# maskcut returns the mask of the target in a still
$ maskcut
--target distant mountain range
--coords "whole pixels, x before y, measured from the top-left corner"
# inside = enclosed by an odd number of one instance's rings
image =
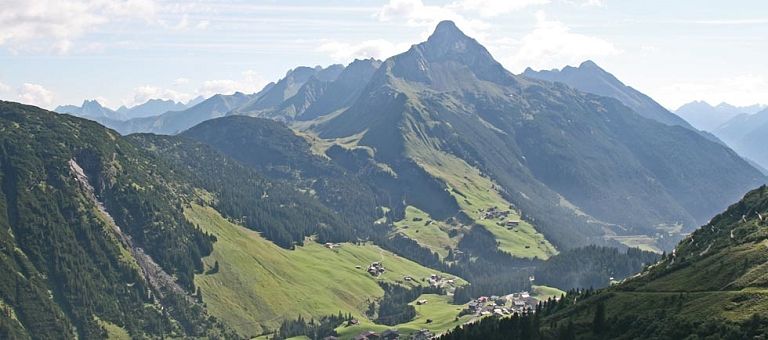
[[[584,237],[603,234],[596,220],[614,224],[617,232],[654,233],[656,225],[672,226],[677,222],[690,227],[707,220],[711,215],[750,188],[765,182],[765,178],[732,151],[690,130],[662,124],[644,118],[614,99],[584,94],[565,85],[515,76],[507,71],[476,41],[466,36],[450,22],[442,22],[428,41],[414,46],[409,51],[386,60],[373,76],[358,99],[346,110],[312,128],[325,138],[360,136],[357,143],[376,150],[376,159],[387,163],[397,172],[404,171],[412,162],[425,169],[440,168],[440,156],[456,157],[477,168],[505,188],[505,197],[533,216],[547,237],[564,246]],[[565,221],[572,227],[561,229]],[[688,172],[696,169],[697,175]]]
[[[694,101],[680,107],[676,112],[697,127],[710,132],[751,162],[763,172],[768,174],[768,153],[765,146],[768,141],[768,106],[757,104],[739,107],[724,103],[714,106],[702,101]]]
[[[537,71],[527,68],[521,76],[554,82],[560,82],[579,90],[586,92],[617,99],[630,108],[644,117],[655,120],[664,124],[674,126],[680,126],[690,129],[694,128],[683,119],[669,111],[646,95],[623,83],[614,76],[607,72],[591,61],[585,61],[577,67],[567,66],[561,70]]]
[[[230,95],[217,94],[185,110],[179,111],[169,111],[162,114],[148,117],[128,119],[123,121],[110,119],[96,119],[99,123],[116,130],[122,134],[126,134],[142,132],[148,132],[160,134],[176,134],[204,121],[215,118],[221,117],[235,109],[247,103],[252,99],[259,96],[261,94],[249,95],[238,92]],[[269,84],[264,90],[271,88]]]
[[[731,119],[741,114],[753,114],[767,108],[764,105],[756,104],[750,106],[738,107],[727,103],[723,103],[713,106],[704,101],[695,101],[683,105],[674,112],[683,118],[696,128],[704,131],[713,132],[719,127]]]
[[[755,162],[765,169],[768,169],[768,108],[753,114],[740,114],[732,118],[715,129],[713,133],[742,155]]]
[[[267,85],[260,91],[254,94],[237,93],[232,95],[217,95],[185,110],[170,112],[156,116],[130,119],[123,121],[112,119],[102,119],[98,121],[124,134],[139,132],[150,132],[164,134],[176,134],[207,120],[230,114],[243,114],[273,119],[281,121],[308,121],[349,106],[360,93],[381,62],[373,59],[354,61],[346,67],[339,65],[332,65],[326,68],[320,67],[298,67],[288,71],[284,77],[278,81]]]
[[[605,227],[619,234],[654,234],[662,229],[676,232],[704,222],[744,192],[766,180],[761,173],[708,134],[699,131],[645,95],[626,85],[591,61],[559,70],[536,72],[528,68],[520,77],[506,71],[481,45],[464,34],[450,22],[442,23],[428,41],[383,62],[371,59],[355,61],[347,66],[301,67],[289,71],[284,78],[254,94],[217,95],[185,110],[123,121],[104,119],[97,120],[123,134],[142,132],[176,134],[206,120],[229,115],[249,115],[283,121],[326,138],[352,138],[356,146],[374,149],[375,159],[399,173],[417,173],[441,167],[435,159],[446,157],[464,162],[467,167],[476,168],[499,184],[506,199],[531,214],[548,237],[560,245],[583,243],[586,239],[602,238]],[[457,208],[435,205],[434,197],[412,192],[407,195],[413,204],[436,216],[448,215]],[[560,225],[573,225],[562,231]]]
[[[131,107],[122,106],[116,110],[113,110],[103,106],[97,100],[85,100],[81,106],[69,105],[58,106],[54,111],[60,113],[66,113],[85,118],[96,120],[112,120],[119,121],[136,118],[140,118],[158,115],[170,111],[181,111],[196,105],[202,102],[205,99],[201,96],[186,103],[178,102],[171,100],[155,99],[151,99],[141,104]]]

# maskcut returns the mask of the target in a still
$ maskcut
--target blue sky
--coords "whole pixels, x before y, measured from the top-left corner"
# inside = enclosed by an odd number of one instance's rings
[[[79,104],[84,99],[96,98],[111,107],[136,104],[151,98],[187,100],[197,96],[240,91],[255,92],[268,82],[280,78],[288,69],[301,65],[347,64],[355,58],[385,58],[425,39],[438,21],[450,18],[469,35],[478,39],[509,69],[517,74],[529,66],[535,69],[559,68],[591,59],[629,85],[643,91],[671,109],[691,100],[705,100],[713,104],[725,101],[739,105],[768,102],[768,1],[644,0],[470,0],[296,1],[44,0],[3,0],[0,9],[0,98],[52,108],[60,104]]]

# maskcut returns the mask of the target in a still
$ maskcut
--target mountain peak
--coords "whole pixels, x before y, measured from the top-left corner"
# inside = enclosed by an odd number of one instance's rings
[[[479,80],[490,81],[498,84],[511,85],[517,82],[512,74],[505,70],[481,44],[474,39],[466,35],[451,21],[441,21],[437,26],[433,34],[424,42],[414,45],[406,52],[388,59],[387,62],[392,63],[392,74],[398,77],[412,81],[429,84],[435,88],[443,89],[461,87],[466,82],[460,81],[470,74]],[[437,65],[444,65],[448,68],[434,67]]]
[[[433,36],[438,35],[454,35],[459,34],[463,35],[463,33],[456,25],[453,21],[449,20],[444,20],[439,22],[434,32],[433,31]]]
[[[453,44],[457,42],[470,39],[470,38],[463,33],[456,25],[453,21],[447,20],[439,22],[432,34],[428,39],[428,42],[440,45]]]
[[[596,69],[601,69],[596,63],[591,60],[586,60],[580,64],[579,68]]]

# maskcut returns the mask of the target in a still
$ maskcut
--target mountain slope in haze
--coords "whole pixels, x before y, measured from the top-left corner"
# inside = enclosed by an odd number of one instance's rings
[[[377,208],[377,196],[370,188],[357,179],[355,175],[319,156],[312,153],[309,143],[284,125],[272,120],[242,116],[229,116],[204,122],[184,132],[180,136],[204,143],[273,179],[286,181],[295,186],[315,193],[322,201],[340,211],[345,218],[351,219],[350,223],[362,226],[369,226],[382,215]],[[376,168],[368,168],[365,172],[372,179],[385,175],[381,170],[377,176]]]
[[[307,82],[315,84],[311,86],[322,86],[318,84],[330,82],[336,79],[345,68],[341,65],[332,65],[326,68],[318,66],[313,68],[307,67],[300,67],[288,71],[285,76],[272,86],[260,96],[254,98],[248,102],[237,108],[239,112],[248,113],[257,112],[274,108],[282,104],[288,99],[294,97],[302,88]],[[299,97],[311,96],[310,90],[306,90]]]
[[[758,104],[744,107],[738,107],[727,103],[723,103],[713,106],[704,101],[694,101],[683,105],[674,112],[697,128],[705,131],[712,132],[729,120],[741,114],[754,114],[766,108]]]
[[[214,118],[221,117],[225,115],[232,110],[242,105],[254,97],[258,97],[260,93],[250,95],[237,92],[231,95],[224,95],[218,94],[213,96],[186,110],[166,112],[160,115],[141,118],[136,118],[123,121],[118,121],[106,119],[97,119],[98,122],[108,127],[116,130],[124,135],[135,133],[175,134],[185,130],[203,121]]]
[[[126,119],[148,117],[149,116],[159,115],[169,111],[181,111],[200,102],[191,101],[191,105],[180,102],[176,102],[172,100],[155,99],[151,99],[146,102],[129,108],[124,106],[121,107],[116,111]]]
[[[266,117],[279,120],[289,120],[300,114],[322,95],[326,86],[341,75],[345,68],[341,65],[332,65],[326,68],[318,67],[299,67],[288,72],[285,77],[276,83],[270,83],[257,93],[253,94],[245,94],[238,92],[231,95],[215,95],[186,109],[178,111],[170,111],[146,117],[129,119],[124,121],[107,118],[98,118],[98,122],[116,130],[122,134],[139,133],[176,134],[207,120],[231,114],[247,114]]]
[[[764,168],[768,168],[768,152],[766,148],[768,141],[768,108],[762,111],[754,114],[741,114],[736,116],[724,123],[712,132],[742,155],[756,162]]]
[[[652,99],[631,87],[624,84],[614,76],[601,68],[592,61],[585,61],[577,67],[567,66],[561,70],[548,70],[537,71],[527,68],[521,75],[525,77],[555,82],[561,82],[576,89],[586,92],[617,99],[642,116],[672,126],[681,126],[686,128],[693,129],[685,120],[670,112]]]
[[[283,124],[272,120],[242,116],[230,116],[204,122],[184,132],[180,136],[204,143],[274,179],[289,181],[294,185],[314,193],[318,198],[344,215],[354,219],[354,225],[369,225],[382,216],[377,207],[386,206],[390,211],[390,218],[403,218],[405,207],[401,202],[402,196],[411,195],[421,197],[431,207],[455,206],[451,198],[445,194],[444,189],[439,182],[427,176],[418,176],[418,182],[402,182],[370,158],[369,151],[362,148],[348,149],[338,146],[332,146],[321,155],[315,154],[310,143]]]
[[[231,114],[241,114],[284,121],[306,121],[330,114],[347,107],[356,99],[380,64],[376,59],[354,60],[349,66],[333,65],[325,69],[318,67],[313,69],[302,67],[289,71],[286,76],[277,82],[273,88],[262,96],[234,110]]]
[[[357,144],[375,150],[375,160],[389,165],[397,174],[415,164],[419,168],[440,168],[439,158],[445,155],[459,158],[497,182],[504,197],[523,211],[558,246],[567,248],[591,240],[596,243],[607,227],[613,232],[653,234],[660,230],[671,233],[678,232],[681,225],[688,229],[703,221],[751,187],[764,183],[765,177],[730,150],[686,128],[665,125],[643,117],[614,99],[582,93],[558,83],[544,82],[516,76],[507,71],[476,41],[466,36],[452,22],[442,22],[426,42],[413,46],[409,51],[386,60],[374,75],[364,91],[350,108],[313,128],[323,138],[359,137]]]
[[[196,98],[188,103],[176,102],[172,100],[155,99],[151,99],[141,104],[129,108],[125,106],[121,106],[118,110],[112,110],[103,106],[95,100],[85,100],[81,106],[69,105],[58,106],[54,111],[60,113],[71,114],[80,117],[95,120],[112,120],[121,121],[134,118],[139,118],[158,115],[170,111],[180,111],[202,102],[203,98]]]
[[[380,61],[373,59],[368,59],[364,60],[356,60],[349,64],[339,76],[327,86],[322,95],[309,105],[296,118],[299,120],[310,120],[325,115],[330,114],[338,110],[349,106],[357,98],[380,65]]]
[[[103,106],[96,100],[85,100],[81,106],[69,105],[58,106],[54,111],[60,113],[72,114],[73,115],[85,118],[94,119],[109,119],[120,120],[125,117],[121,112],[117,112]]]

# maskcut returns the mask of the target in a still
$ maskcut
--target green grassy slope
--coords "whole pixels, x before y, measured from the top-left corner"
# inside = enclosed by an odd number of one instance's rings
[[[481,225],[491,232],[499,242],[499,249],[518,257],[545,259],[557,253],[555,247],[527,221],[522,220],[520,216],[514,212],[506,219],[487,219],[481,218],[481,211],[494,207],[504,210],[508,210],[511,204],[500,195],[498,185],[478,170],[457,157],[435,150],[430,149],[427,145],[414,140],[408,152],[415,161],[429,173],[445,182],[450,193],[458,204],[462,212],[471,219],[473,223]],[[511,229],[497,224],[508,219],[521,220],[520,225]],[[418,237],[414,239],[429,245],[431,240]]]
[[[464,323],[471,321],[475,316],[469,315],[458,317],[459,312],[467,306],[465,305],[452,305],[451,297],[431,294],[425,294],[420,296],[417,300],[427,300],[427,304],[419,305],[411,304],[415,306],[417,314],[416,318],[410,322],[393,326],[377,325],[367,321],[364,321],[357,325],[351,326],[342,326],[336,329],[340,338],[349,339],[365,331],[371,330],[377,332],[381,332],[388,329],[393,329],[397,330],[402,334],[408,334],[423,329],[427,329],[434,333],[438,334],[444,332]],[[434,320],[430,323],[427,323],[427,319]]]
[[[405,218],[394,223],[398,232],[418,242],[444,258],[448,253],[448,249],[456,249],[458,242],[458,238],[449,236],[452,229],[457,231],[462,228],[440,221],[432,220],[428,214],[417,208],[412,206],[407,206],[405,212]]]
[[[0,101],[0,244],[0,338],[36,339],[103,338],[107,332],[129,334],[135,338],[171,336],[224,336],[226,332],[197,305],[191,302],[186,293],[194,291],[191,280],[197,265],[202,265],[200,258],[210,251],[212,241],[184,219],[179,203],[183,200],[184,182],[161,163],[114,132],[90,121],[47,111],[32,106]]]
[[[436,271],[424,267],[372,245],[355,245],[345,243],[335,249],[329,249],[312,241],[291,251],[279,247],[264,239],[257,233],[229,222],[212,208],[194,205],[184,210],[189,220],[217,238],[212,255],[204,259],[206,269],[210,270],[218,260],[219,268],[218,273],[197,275],[195,280],[211,313],[225,321],[243,335],[259,335],[266,327],[273,330],[285,319],[293,319],[299,316],[316,317],[343,312],[364,320],[364,312],[371,301],[382,297],[384,293],[376,281],[397,282],[407,275],[416,278],[427,277]],[[377,279],[371,276],[364,270],[373,261],[381,261],[388,270]]]
[[[747,194],[744,199],[713,219],[710,223],[702,227],[681,242],[673,253],[637,276],[621,284],[589,297],[551,317],[552,322],[563,324],[570,322],[586,324],[591,323],[597,303],[603,303],[606,307],[606,315],[615,318],[645,318],[651,320],[659,315],[665,315],[689,322],[704,322],[708,320],[720,322],[742,323],[757,317],[768,317],[768,264],[768,190],[764,186]]]

